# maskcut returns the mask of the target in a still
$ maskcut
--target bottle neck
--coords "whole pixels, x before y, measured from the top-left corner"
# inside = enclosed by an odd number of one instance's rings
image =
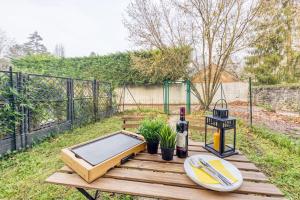
[[[185,121],[185,115],[180,115],[180,119],[181,121]]]
[[[185,121],[185,109],[186,108],[182,107],[180,109],[180,119],[181,121]]]

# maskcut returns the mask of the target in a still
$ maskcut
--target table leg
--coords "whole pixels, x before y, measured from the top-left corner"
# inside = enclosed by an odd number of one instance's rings
[[[80,188],[76,188],[77,190],[89,200],[97,200],[100,196],[100,192],[97,190],[95,194],[95,197],[94,197],[85,190],[86,189]]]
[[[101,199],[101,194],[99,190],[96,190],[95,196],[95,200],[101,200],[102,198]]]

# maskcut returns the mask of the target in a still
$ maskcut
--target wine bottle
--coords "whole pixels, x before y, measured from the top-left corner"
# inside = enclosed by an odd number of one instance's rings
[[[185,120],[185,109],[186,108],[182,107],[180,109],[180,120],[177,122],[176,127],[177,136],[176,149],[176,155],[180,158],[184,158],[188,156],[188,125],[189,125],[188,121]]]

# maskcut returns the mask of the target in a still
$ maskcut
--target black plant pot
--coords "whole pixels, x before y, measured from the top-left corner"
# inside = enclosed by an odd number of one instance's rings
[[[158,150],[159,142],[153,143],[155,142],[147,142],[147,150],[149,154],[157,154]]]
[[[162,159],[168,161],[173,160],[174,148],[161,148]]]

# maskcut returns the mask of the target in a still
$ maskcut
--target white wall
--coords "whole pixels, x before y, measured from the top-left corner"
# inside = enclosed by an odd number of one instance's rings
[[[163,86],[128,86],[129,91],[125,89],[125,100],[124,104],[134,104],[134,101],[129,92],[130,91],[132,95],[138,104],[150,104],[148,105],[157,104],[163,104]],[[226,100],[229,102],[238,101],[236,100],[243,101],[247,101],[248,93],[248,83],[240,82],[234,82],[232,83],[223,83],[223,87],[225,94]],[[170,104],[185,104],[186,100],[186,86],[183,84],[171,84],[170,87],[170,96],[169,98]],[[118,88],[115,90],[116,96],[116,100],[119,104],[120,96],[123,90],[122,88]],[[191,93],[191,104],[198,104],[198,101],[195,96]],[[221,94],[221,88],[217,92],[213,101],[214,102],[220,98]],[[194,86],[201,92],[201,86],[199,83]]]

